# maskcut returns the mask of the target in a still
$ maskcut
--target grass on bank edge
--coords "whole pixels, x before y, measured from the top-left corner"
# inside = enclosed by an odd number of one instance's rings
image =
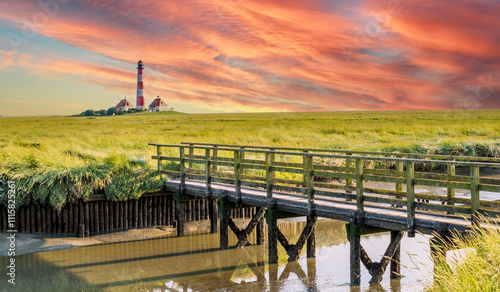
[[[0,205],[8,206],[8,181],[13,181],[15,185],[16,197],[15,203],[16,209],[28,203],[48,204],[59,210],[67,203],[79,199],[87,199],[94,194],[106,194],[107,200],[122,201],[139,198],[142,194],[158,192],[163,190],[166,177],[161,175],[159,171],[150,167],[146,161],[129,159],[122,155],[115,155],[98,162],[94,162],[83,166],[68,168],[55,168],[44,166],[36,166],[19,164],[8,167],[0,167]]]
[[[496,223],[487,222],[483,217],[482,224],[483,228],[473,227],[470,233],[466,235],[454,234],[450,241],[444,243],[432,251],[435,259],[435,267],[434,282],[432,286],[427,287],[427,292],[443,292],[447,291],[460,292],[467,292],[500,291],[500,226]],[[450,267],[446,261],[446,256],[438,256],[446,253],[447,250],[456,250],[459,249],[465,249],[461,258],[450,259],[456,263]]]

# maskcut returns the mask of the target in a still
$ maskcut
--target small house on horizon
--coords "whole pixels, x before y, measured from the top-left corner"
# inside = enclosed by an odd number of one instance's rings
[[[135,106],[134,106],[128,101],[126,97],[120,101],[116,107],[117,108],[120,110],[126,111],[132,108],[135,108]]]
[[[149,111],[153,112],[162,111],[170,111],[174,109],[169,109],[167,104],[158,96],[149,106]]]

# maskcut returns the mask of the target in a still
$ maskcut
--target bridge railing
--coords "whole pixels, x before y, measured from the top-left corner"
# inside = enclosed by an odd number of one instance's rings
[[[273,192],[293,192],[307,197],[310,211],[315,209],[314,199],[318,195],[340,200],[350,200],[356,203],[358,216],[363,216],[365,211],[365,203],[407,209],[408,229],[411,235],[415,228],[415,209],[469,217],[475,225],[480,214],[486,217],[500,216],[500,178],[480,178],[480,169],[500,169],[500,163],[389,157],[372,155],[316,153],[307,148],[294,151],[285,151],[274,148],[257,149],[243,146],[224,147],[217,145],[180,145],[148,144],[157,148],[157,155],[152,158],[158,160],[158,169],[170,177],[180,177],[181,188],[185,187],[186,179],[205,181],[207,193],[211,193],[212,182],[234,185],[236,195],[241,197],[241,187],[248,187],[266,189],[268,199],[273,199]],[[415,164],[432,164],[447,169],[446,174],[415,170]],[[162,156],[162,148],[177,149],[178,156]],[[468,175],[457,175],[454,170],[458,167],[471,169]],[[163,164],[164,160],[178,165],[178,169],[166,169]],[[481,192],[488,192],[489,200],[479,198]],[[331,162],[336,160],[349,161],[339,166]],[[462,196],[455,196],[455,190],[462,190]],[[391,184],[395,184],[395,189],[387,189]],[[447,194],[439,194],[445,190]],[[347,183],[340,183],[343,179]]]

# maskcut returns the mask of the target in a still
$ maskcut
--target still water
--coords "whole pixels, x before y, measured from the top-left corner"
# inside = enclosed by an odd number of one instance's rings
[[[350,289],[349,284],[349,246],[346,236],[344,222],[329,220],[318,220],[316,229],[317,249],[315,259],[307,259],[304,250],[298,262],[288,263],[285,251],[281,246],[279,251],[280,261],[277,265],[268,266],[266,246],[251,246],[240,249],[218,250],[219,234],[192,233],[180,238],[174,237],[90,246],[64,250],[22,255],[16,256],[17,270],[15,289],[4,281],[0,284],[1,291],[265,291],[422,291],[431,277],[432,263],[428,250],[428,238],[418,235],[414,238],[404,238],[401,247],[402,274],[405,276],[399,280],[389,280],[389,267],[380,285],[368,286],[370,277],[366,269],[362,268],[362,287]],[[389,232],[361,237],[361,242],[373,261],[379,261],[389,243],[390,237]],[[279,220],[279,227],[291,242],[296,242],[305,225],[305,221],[295,220]],[[236,237],[230,231],[230,244],[236,244]],[[0,257],[1,265],[5,268],[7,257]],[[256,242],[254,236],[250,242]]]

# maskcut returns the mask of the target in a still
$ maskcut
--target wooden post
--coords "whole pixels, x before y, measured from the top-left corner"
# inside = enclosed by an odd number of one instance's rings
[[[240,179],[241,173],[241,152],[235,149],[234,154],[234,165],[235,185],[235,191],[238,202],[238,206],[241,202],[241,177]]]
[[[269,200],[272,199],[273,195],[273,178],[274,174],[273,167],[274,154],[266,151],[265,156],[266,177],[266,187],[267,197]]]
[[[314,220],[314,224],[307,240],[307,257],[310,258],[315,258],[316,256],[316,245],[315,226],[315,222],[317,221],[317,217],[313,216],[307,216],[307,224],[311,224]]]
[[[206,194],[208,198],[210,198],[212,193],[211,185],[212,181],[211,170],[211,166],[210,149],[205,149],[205,158],[206,178]]]
[[[450,205],[454,205],[455,191],[456,190],[452,187],[448,187],[450,188],[447,188],[447,204]],[[452,176],[455,176],[456,172],[456,166],[453,164],[448,164],[447,166],[447,170],[448,180],[451,181],[452,181]],[[455,159],[452,160],[455,161]]]
[[[85,237],[85,216],[84,203],[82,199],[80,199],[78,203],[79,205],[79,236],[81,237]]]
[[[396,164],[396,171],[400,172],[404,171],[404,165],[403,161],[397,161]],[[401,183],[396,183],[396,191],[399,192],[403,192],[403,184]],[[398,199],[402,198],[397,196],[396,198]]]
[[[189,152],[188,150],[189,156],[195,155],[194,154],[194,148],[191,148],[195,145],[193,144],[189,144],[190,148],[189,146]],[[188,166],[189,168],[193,168],[193,166],[192,162],[189,162]],[[192,159],[191,156],[190,159]]]
[[[245,151],[244,153],[245,147],[240,147],[240,150],[243,150],[239,152],[241,152],[241,157],[240,155],[241,160],[245,159]]]
[[[207,199],[208,201],[209,212],[211,227],[211,233],[217,233],[218,231],[218,219],[217,204],[217,200],[215,199]]]
[[[185,169],[185,158],[184,147],[180,147],[179,151],[180,153],[180,194],[183,194],[185,189],[185,182],[186,178]],[[192,149],[191,147],[190,149]]]
[[[479,216],[478,218],[480,202],[479,181],[479,175],[480,177],[479,170],[479,166],[470,166],[470,172],[471,194],[471,220],[473,225],[478,226],[479,224]]]
[[[213,146],[213,157],[215,161],[218,156],[218,152],[217,149],[218,146]],[[217,171],[217,165],[215,164],[212,165],[212,170],[215,171]]]
[[[303,159],[303,167],[305,171],[307,168],[308,163],[307,158],[309,156],[305,154],[310,152],[306,150],[303,150],[303,154],[304,153],[302,157]],[[307,187],[307,174],[308,173],[304,172],[303,177],[304,186]]]
[[[227,207],[227,197],[226,197],[219,200],[219,204],[220,226],[220,250],[224,250],[228,248],[229,226],[229,210]]]
[[[361,250],[360,235],[357,227],[354,223],[350,223],[346,225],[347,229],[347,233],[348,239],[350,243],[350,286],[359,286],[360,284],[361,272],[360,267],[361,269],[361,259],[360,261]]]
[[[177,236],[182,238],[185,234],[185,201],[181,201],[179,197],[180,196],[179,192],[177,195],[176,193],[176,210],[177,230]]]
[[[308,154],[306,159],[307,163],[306,175],[307,183],[307,187],[306,194],[308,198],[308,209],[309,215],[312,215],[314,210],[314,183],[313,162],[313,156],[309,155]]]
[[[347,193],[351,194],[353,192],[351,191],[346,189],[348,188],[352,187],[352,179],[346,179],[346,184],[345,182],[346,190],[346,194]],[[351,157],[347,158],[346,159],[346,168],[350,168],[353,167],[353,162]],[[352,156],[352,153],[346,153],[346,155],[351,156]],[[346,172],[347,174],[347,171]]]
[[[257,245],[263,245],[265,244],[264,225],[264,218],[261,218],[257,225],[256,230],[256,237]]]
[[[414,198],[415,194],[414,189],[414,162],[406,162],[407,197],[407,219],[408,237],[415,237],[415,205]]]
[[[355,173],[356,183],[356,194],[357,214],[359,219],[363,218],[364,216],[364,186],[363,163],[362,159],[356,157],[355,161],[356,175]]]
[[[90,232],[89,231],[90,220],[89,217],[89,203],[87,202],[85,202],[84,219],[85,237],[88,237]]]
[[[95,201],[94,204],[94,231],[95,233],[99,233],[101,231],[99,227],[100,227],[100,221],[99,223],[100,218],[99,205],[99,201]],[[71,212],[71,209],[70,210]]]
[[[401,278],[401,258],[400,256],[401,252],[401,248],[400,243],[397,248],[396,248],[391,260],[390,265],[390,278],[392,279],[396,279]],[[391,231],[391,244],[397,239],[400,231]]]
[[[270,265],[278,263],[278,230],[275,206],[270,206],[266,212],[266,217],[268,228],[268,261]]]
[[[157,146],[157,155],[158,171],[162,171],[162,162],[161,158],[162,154],[161,146]]]

